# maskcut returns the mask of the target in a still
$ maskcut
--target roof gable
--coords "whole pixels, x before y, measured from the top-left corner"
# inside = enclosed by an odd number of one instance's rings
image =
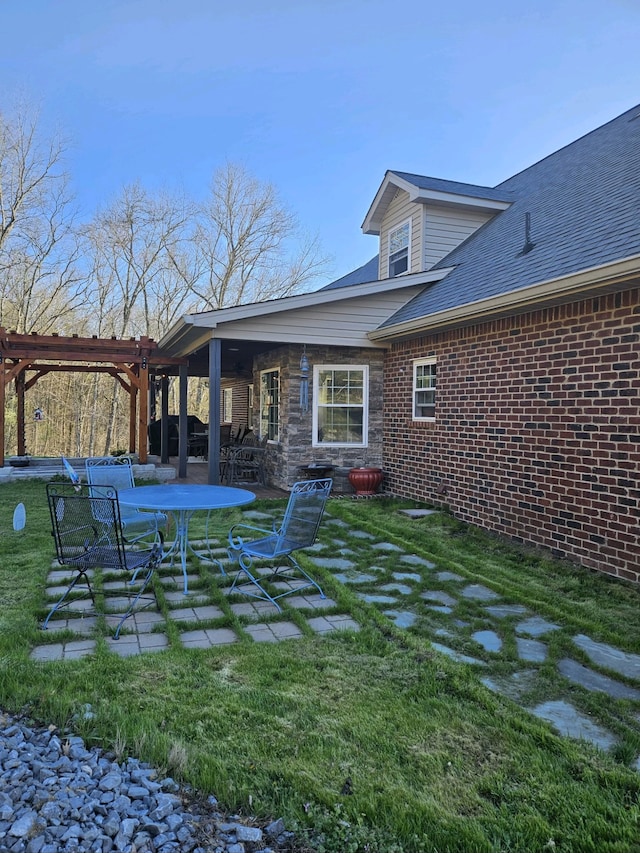
[[[515,201],[510,207],[487,223],[433,267],[455,267],[447,276],[429,287],[385,322],[384,327],[399,324],[551,280],[608,264],[640,254],[640,107],[635,107],[500,184],[497,189],[511,193]]]
[[[386,212],[398,189],[407,191],[410,201],[422,204],[433,202],[440,204],[498,212],[507,208],[514,199],[511,190],[486,187],[403,172],[388,170],[362,225],[363,233],[378,235]]]

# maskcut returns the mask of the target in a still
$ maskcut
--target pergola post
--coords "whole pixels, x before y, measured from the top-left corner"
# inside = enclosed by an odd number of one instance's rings
[[[5,367],[3,355],[0,353],[0,467],[4,467],[5,461],[4,447],[5,443],[5,383]]]
[[[24,456],[26,452],[25,427],[25,379],[24,372],[20,372],[15,379],[15,387],[17,406],[16,415],[17,421],[16,425],[17,431],[17,452],[18,456]]]

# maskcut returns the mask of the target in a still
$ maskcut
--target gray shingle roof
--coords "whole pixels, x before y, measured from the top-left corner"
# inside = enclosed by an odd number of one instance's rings
[[[515,290],[554,278],[640,254],[640,106],[637,106],[500,184],[495,190],[510,193],[515,200],[509,208],[496,216],[440,261],[435,268],[456,266],[444,279],[433,284],[403,307],[383,325],[390,326]],[[530,214],[532,250],[524,254],[526,214]]]
[[[362,266],[321,288],[318,290],[325,290],[338,288],[358,284],[362,284],[378,280],[378,266],[379,256],[377,255]]]
[[[431,190],[439,192],[497,201],[513,201],[513,195],[510,191],[499,188],[494,188],[453,181],[392,170],[392,174],[396,175],[420,189]]]

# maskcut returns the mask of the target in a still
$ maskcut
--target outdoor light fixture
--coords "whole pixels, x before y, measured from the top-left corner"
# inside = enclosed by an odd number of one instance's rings
[[[309,374],[310,366],[308,358],[306,354],[306,345],[304,345],[303,352],[300,361],[300,409],[302,413],[308,412],[309,404]]]

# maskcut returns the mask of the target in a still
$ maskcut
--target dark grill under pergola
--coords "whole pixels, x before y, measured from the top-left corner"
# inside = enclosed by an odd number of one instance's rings
[[[149,417],[149,375],[157,367],[178,366],[188,362],[184,359],[160,356],[157,343],[150,338],[128,339],[49,335],[21,334],[0,327],[0,467],[4,467],[5,419],[5,398],[7,385],[14,381],[17,400],[17,455],[25,455],[25,421],[24,394],[43,376],[51,372],[106,373],[112,375],[129,395],[129,452],[135,452],[138,447],[140,463],[147,462],[147,429]]]

